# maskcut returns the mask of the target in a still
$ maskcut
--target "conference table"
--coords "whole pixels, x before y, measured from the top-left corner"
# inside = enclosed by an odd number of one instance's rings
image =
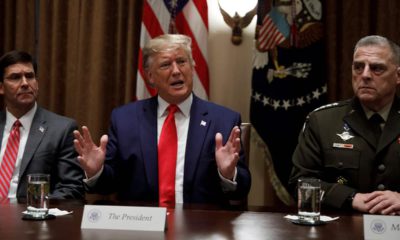
[[[51,207],[74,212],[71,214],[44,221],[36,221],[22,220],[22,213],[26,208],[25,203],[12,203],[0,205],[0,239],[4,240],[21,239],[66,239],[70,240],[89,239],[128,239],[133,240],[137,239],[144,240],[149,239],[184,240],[197,239],[217,240],[240,239],[247,240],[258,239],[287,239],[294,240],[307,239],[342,240],[347,239],[356,240],[363,239],[363,219],[361,214],[338,213],[330,212],[330,216],[339,216],[339,219],[320,226],[310,226],[296,225],[283,217],[289,214],[296,214],[295,210],[288,208],[249,207],[244,210],[232,210],[186,205],[179,205],[174,209],[168,209],[167,214],[168,229],[163,232],[150,232],[142,231],[94,229],[81,229],[81,224],[84,206],[88,202],[74,201],[50,201]]]

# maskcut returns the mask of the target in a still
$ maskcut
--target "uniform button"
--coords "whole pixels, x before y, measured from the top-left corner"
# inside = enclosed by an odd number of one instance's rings
[[[385,186],[383,184],[379,184],[377,188],[379,189],[377,190],[382,190],[380,191],[385,190]]]
[[[378,167],[378,170],[383,172],[383,170],[384,172],[386,168],[384,164],[380,164]]]

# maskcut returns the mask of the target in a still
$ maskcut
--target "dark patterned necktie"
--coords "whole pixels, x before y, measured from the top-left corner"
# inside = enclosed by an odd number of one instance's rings
[[[370,125],[371,123],[371,128],[374,134],[376,141],[376,142],[380,142],[379,141],[382,131],[381,125],[384,121],[383,119],[378,113],[374,113],[369,119]]]

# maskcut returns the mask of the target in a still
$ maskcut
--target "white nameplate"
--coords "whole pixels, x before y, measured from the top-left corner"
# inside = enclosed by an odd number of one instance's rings
[[[83,229],[102,229],[125,230],[152,231],[164,231],[166,222],[166,208],[160,207],[138,207],[116,206],[92,205],[85,205],[82,218],[81,227]]]
[[[365,214],[367,215],[363,215],[364,237],[365,240],[400,240],[400,216],[393,216],[375,215],[371,215]]]

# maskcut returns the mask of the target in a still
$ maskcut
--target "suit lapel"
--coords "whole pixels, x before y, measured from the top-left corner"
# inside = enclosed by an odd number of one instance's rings
[[[369,130],[370,126],[369,125],[364,112],[361,106],[357,100],[353,99],[352,101],[351,108],[348,114],[344,117],[344,121],[348,124],[353,131],[358,134],[363,138],[371,145],[375,147],[376,146],[376,142],[375,137],[372,131]]]
[[[7,112],[3,111],[1,112],[0,113],[0,145],[1,147],[4,131],[4,130],[6,122],[6,113]]]
[[[190,120],[188,132],[186,150],[185,154],[184,177],[184,189],[191,186],[194,178],[198,163],[204,144],[204,142],[211,124],[211,121],[206,104],[200,99],[193,95],[193,100],[190,113]]]
[[[388,145],[398,138],[399,138],[400,132],[400,106],[399,99],[395,98],[397,99],[394,101],[388,117],[388,119],[382,132],[382,136],[381,136],[377,151],[378,152],[382,150]]]
[[[348,115],[345,116],[344,119],[349,125],[353,131],[357,133],[369,143],[373,146],[376,146],[374,134],[369,129],[370,127],[361,106],[357,100],[353,100],[352,104],[352,108]],[[382,150],[394,140],[399,137],[400,133],[400,99],[396,98],[392,106],[391,110],[389,114],[388,119],[377,147],[376,148],[377,153]]]
[[[144,101],[141,111],[138,113],[140,138],[141,149],[143,149],[142,158],[144,162],[147,179],[150,186],[154,191],[158,192],[158,166],[157,143],[157,97],[153,97],[148,101]]]
[[[44,114],[44,113],[40,107],[38,107],[34,117],[32,123],[28,136],[26,144],[24,153],[22,158],[20,172],[19,177],[21,178],[29,163],[31,161],[36,150],[43,138],[47,130],[48,126],[45,119]]]

